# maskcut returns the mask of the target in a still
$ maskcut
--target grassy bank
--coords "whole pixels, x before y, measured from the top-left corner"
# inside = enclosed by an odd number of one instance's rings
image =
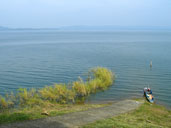
[[[166,109],[165,107],[159,105],[153,104],[151,104],[147,102],[146,102],[142,105],[136,110],[135,111],[123,114],[120,115],[115,117],[103,120],[98,121],[94,123],[83,126],[83,128],[171,128],[171,111]]]
[[[78,80],[67,84],[55,84],[52,86],[47,86],[43,88],[37,89],[33,88],[29,90],[24,88],[18,89],[18,91],[15,95],[12,91],[12,93],[8,94],[4,97],[0,96],[0,123],[9,122],[13,122],[21,120],[27,120],[41,118],[46,116],[41,114],[45,110],[44,114],[47,114],[47,111],[49,116],[51,116],[72,112],[84,110],[90,108],[104,106],[102,105],[78,105],[78,103],[84,103],[85,100],[87,96],[98,91],[102,91],[106,89],[110,86],[111,86],[115,78],[114,74],[109,70],[106,68],[100,67],[96,67],[98,68],[91,69],[88,73],[88,75],[85,81],[79,77]]]
[[[48,102],[47,104],[46,102],[46,106],[42,106],[26,107],[18,109],[7,110],[3,112],[0,113],[0,124],[8,123],[13,122],[28,120],[38,119],[47,117],[61,115],[74,112],[83,111],[87,110],[91,108],[96,108],[103,107],[109,104],[54,104]],[[49,115],[46,115],[47,114]]]

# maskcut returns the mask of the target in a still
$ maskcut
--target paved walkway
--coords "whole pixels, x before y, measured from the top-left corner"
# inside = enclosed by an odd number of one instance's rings
[[[0,125],[0,128],[76,128],[82,125],[93,122],[99,120],[112,117],[120,114],[123,113],[136,109],[139,105],[143,103],[144,102],[141,102],[133,100],[122,100],[124,101],[117,102],[112,104],[112,105],[100,108],[88,109],[90,110],[79,112],[71,113],[60,116],[44,118],[45,119],[40,119],[29,121],[20,122],[8,124],[6,125]]]

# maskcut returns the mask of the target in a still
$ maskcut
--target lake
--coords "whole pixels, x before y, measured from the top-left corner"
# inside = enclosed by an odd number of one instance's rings
[[[0,94],[3,95],[8,92],[13,91],[15,92],[18,88],[33,88],[31,87],[39,88],[56,83],[65,83],[77,80],[78,76],[85,78],[87,71],[91,68],[98,66],[106,67],[112,70],[117,76],[115,83],[106,91],[91,95],[87,100],[91,102],[108,101],[113,101],[135,97],[142,97],[143,93],[143,88],[148,85],[151,87],[156,101],[158,103],[166,106],[171,107],[171,31],[97,31],[66,31],[44,30],[21,30],[19,31],[0,31]],[[152,59],[153,65],[150,69],[150,62]]]

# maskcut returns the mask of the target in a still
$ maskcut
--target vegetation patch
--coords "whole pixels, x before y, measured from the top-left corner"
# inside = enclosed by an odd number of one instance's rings
[[[147,102],[146,102],[137,109],[135,111],[123,114],[120,115],[112,118],[102,120],[83,126],[83,128],[170,128],[171,126],[171,111],[162,106],[154,104],[151,104]]]
[[[47,102],[46,105],[42,106],[38,106],[30,107],[31,106],[15,109],[9,110],[5,110],[5,111],[0,113],[0,124],[8,123],[13,122],[28,120],[38,119],[40,118],[44,118],[48,116],[56,116],[65,114],[74,112],[83,111],[87,110],[91,108],[96,108],[103,107],[109,104],[63,104],[53,103]]]
[[[85,100],[87,96],[98,91],[101,91],[106,89],[110,86],[111,86],[114,80],[115,80],[115,76],[111,71],[106,68],[100,67],[96,67],[98,68],[91,69],[88,73],[87,80],[83,82],[83,79],[79,77],[79,79],[69,84],[55,84],[52,86],[47,86],[43,88],[37,89],[31,88],[33,89],[20,88],[16,94],[15,95],[12,91],[10,94],[6,94],[4,97],[0,96],[0,123],[8,122],[12,122],[20,120],[27,120],[41,118],[46,116],[47,115],[51,116],[60,114],[59,115],[70,112],[77,111],[77,107],[78,103],[84,103]],[[83,108],[83,110],[87,109],[89,107],[96,107],[99,105],[90,106],[92,105],[81,105],[85,107],[78,108],[78,112],[79,111]],[[40,114],[43,112],[44,110],[44,114]]]

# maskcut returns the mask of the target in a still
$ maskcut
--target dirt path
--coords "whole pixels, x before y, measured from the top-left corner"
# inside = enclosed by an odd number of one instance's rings
[[[60,116],[44,118],[45,119],[40,119],[29,121],[20,122],[16,123],[13,123],[5,125],[0,125],[0,128],[76,128],[82,125],[93,122],[97,120],[99,120],[112,117],[120,114],[123,113],[136,109],[139,105],[143,103],[143,101],[128,100],[124,100],[124,101],[117,102],[105,107],[100,108],[90,109],[86,111],[72,113]]]

